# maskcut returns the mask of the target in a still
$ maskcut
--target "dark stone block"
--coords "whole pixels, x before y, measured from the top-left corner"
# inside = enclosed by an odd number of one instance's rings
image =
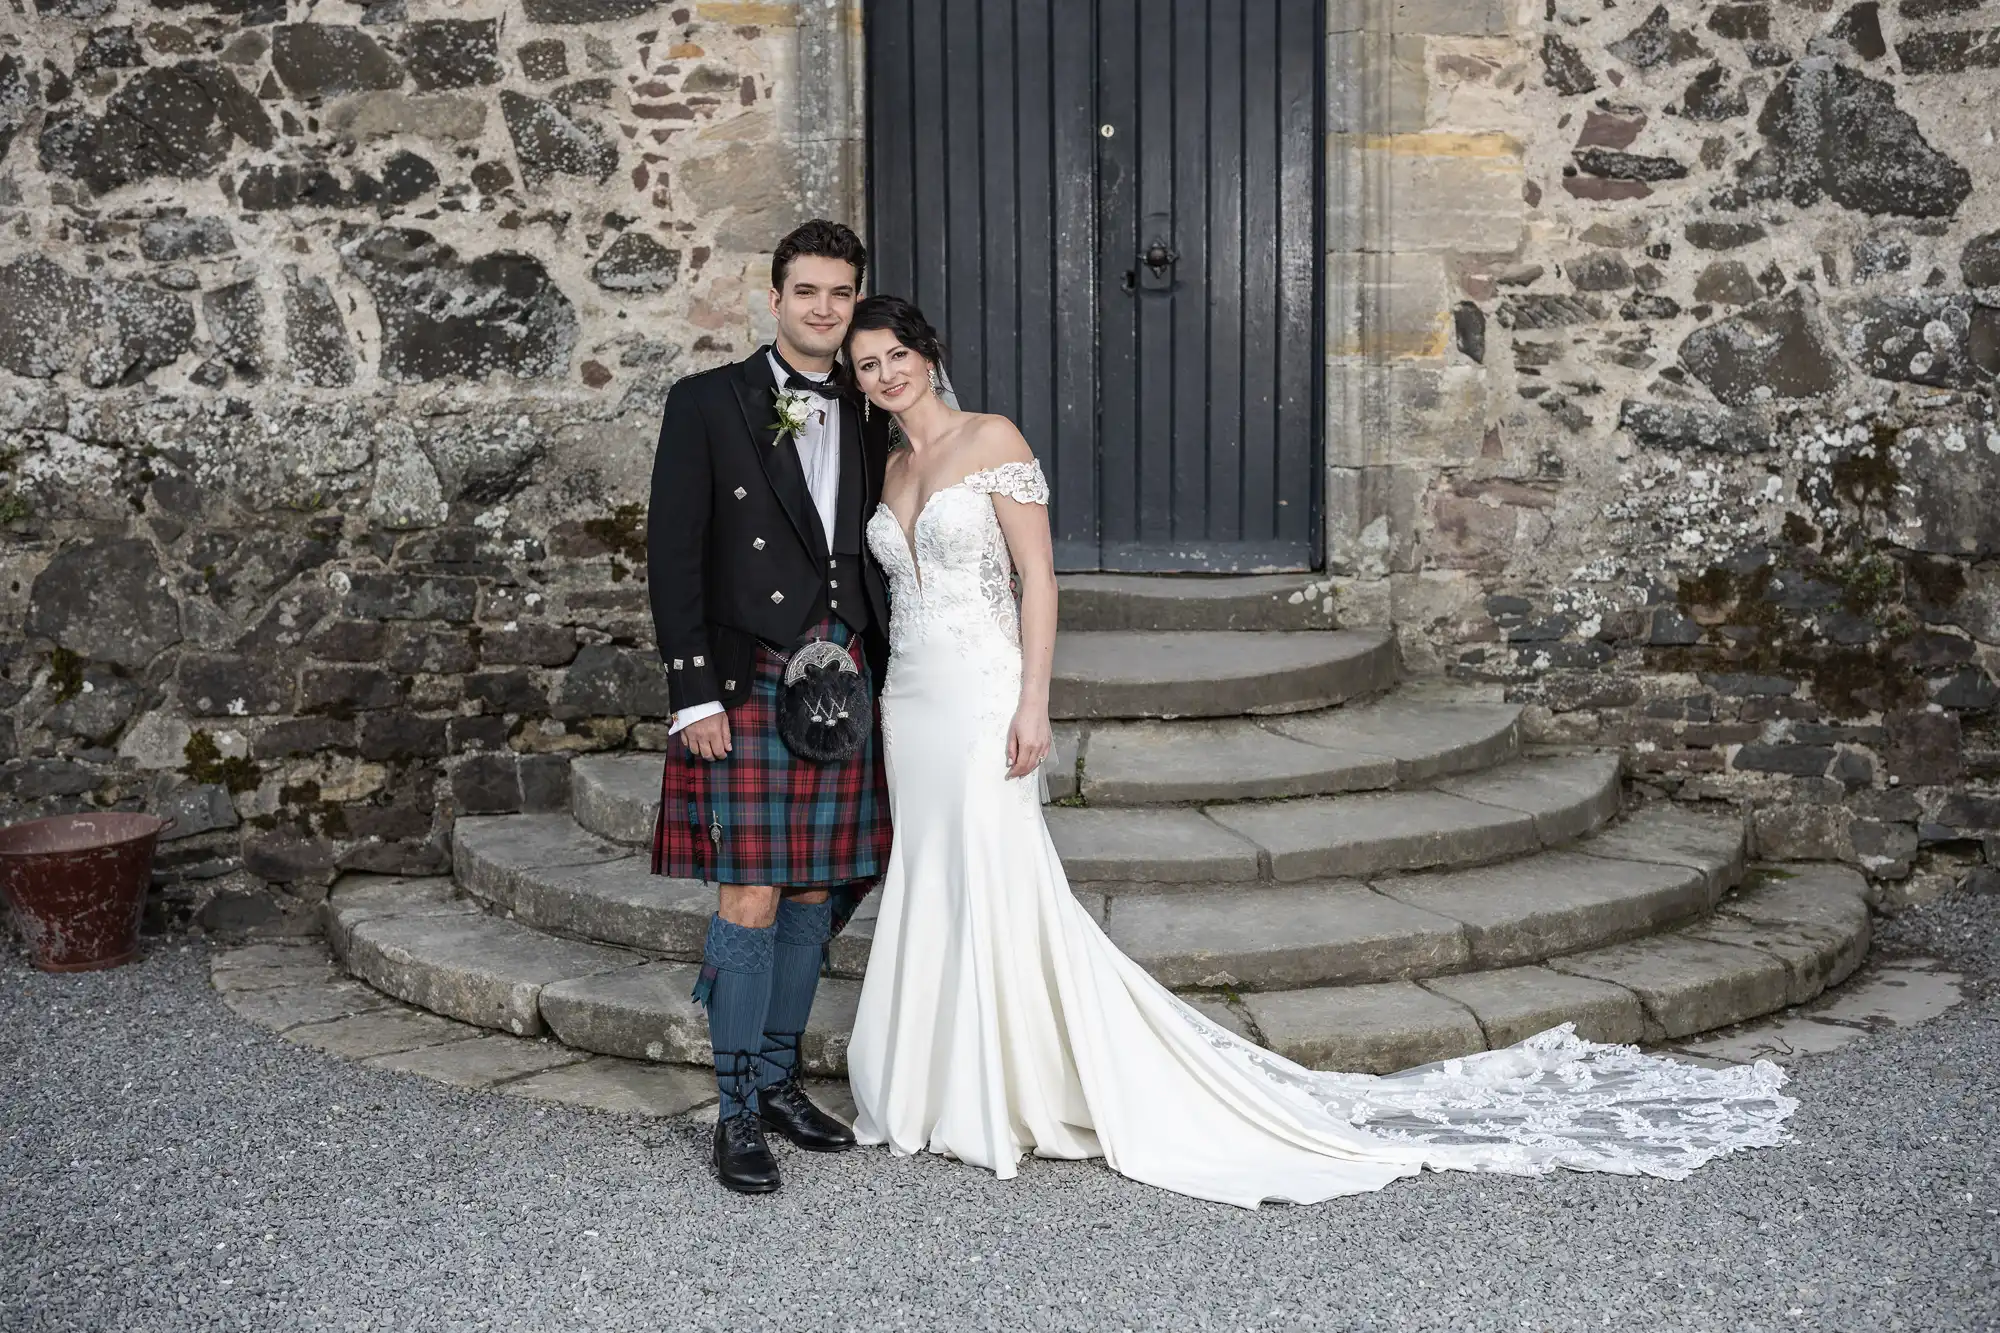
[[[1681,614],[1675,607],[1661,607],[1654,610],[1651,617],[1647,641],[1653,646],[1690,646],[1700,642],[1702,635],[1701,627]]]
[[[1650,69],[1662,65],[1670,65],[1701,57],[1707,53],[1689,31],[1672,28],[1667,6],[1662,4],[1655,7],[1644,22],[1624,37],[1609,44],[1607,50],[1622,61],[1641,69]]]
[[[417,577],[403,574],[358,573],[350,574],[345,606],[348,615],[361,620],[439,620],[461,622],[472,620],[476,607],[478,583],[470,578],[455,576]]]
[[[1455,307],[1453,314],[1455,336],[1459,349],[1473,361],[1483,363],[1486,350],[1486,317],[1478,305],[1466,300]]]
[[[1508,629],[1506,635],[1507,642],[1551,642],[1560,640],[1569,634],[1573,624],[1567,616],[1553,615],[1543,619],[1520,624]]]
[[[509,727],[504,718],[497,716],[457,717],[449,719],[447,735],[450,750],[455,753],[478,749],[501,750],[507,747]]]
[[[1654,294],[1639,294],[1628,299],[1621,305],[1619,313],[1622,320],[1648,322],[1676,319],[1682,313],[1680,304],[1670,297]]]
[[[537,82],[548,82],[567,77],[568,69],[565,43],[559,37],[532,41],[521,44],[515,52],[527,79]]]
[[[1864,238],[1852,246],[1853,276],[1856,282],[1886,273],[1906,271],[1912,262],[1912,255],[1906,238],[1897,234],[1886,233]]]
[[[339,714],[354,710],[367,710],[393,707],[403,702],[405,691],[403,682],[380,668],[360,666],[309,667],[302,673],[299,709],[304,712],[325,711]]]
[[[464,682],[465,696],[469,701],[480,703],[488,713],[540,715],[549,710],[547,697],[527,670],[480,672],[466,676]]]
[[[1881,27],[1877,0],[1867,0],[1850,7],[1828,32],[1830,37],[1845,41],[1863,61],[1878,60],[1887,53],[1887,46]]]
[[[526,255],[500,252],[461,262],[453,249],[420,230],[379,228],[346,235],[339,248],[343,262],[370,288],[383,324],[380,372],[390,382],[417,383],[457,376],[484,379],[499,371],[524,378],[565,373],[577,330],[574,308],[538,260]]]
[[[264,302],[254,280],[245,280],[203,293],[203,314],[220,360],[252,382],[262,377],[265,370],[263,339]]]
[[[349,93],[400,88],[406,80],[401,66],[374,38],[354,27],[307,23],[277,25],[272,34],[271,63],[275,73],[296,97],[313,98]]]
[[[558,175],[584,177],[603,183],[617,167],[618,151],[615,143],[587,122],[579,122],[553,103],[503,89],[500,95],[502,112],[526,183],[536,186]]]
[[[216,62],[188,60],[170,67],[149,69],[132,77],[111,96],[101,117],[72,109],[57,110],[45,123],[39,143],[42,168],[82,181],[99,194],[159,176],[193,179],[211,175],[233,157],[238,141],[258,149],[271,149],[277,136],[255,95]]]
[[[521,789],[516,758],[510,754],[479,754],[465,759],[455,766],[452,773],[452,793],[457,814],[465,815],[517,813],[521,808]]]
[[[1707,24],[1709,30],[1724,38],[1742,41],[1767,39],[1770,34],[1770,6],[1765,3],[1735,3],[1719,5],[1709,18]]]
[[[1910,710],[1890,713],[1885,720],[1884,764],[1889,774],[1908,784],[1919,786],[1943,786],[1959,781],[1963,775],[1961,723],[1957,714],[1947,711]]]
[[[578,25],[616,22],[646,14],[657,8],[662,0],[523,0],[523,12],[532,23]]]
[[[93,389],[135,384],[192,350],[195,332],[194,311],[186,299],[146,284],[74,278],[52,260],[28,254],[0,268],[0,308],[9,314],[0,324],[0,367],[29,378],[49,378],[73,367]]]
[[[612,291],[657,292],[671,287],[677,279],[682,252],[664,246],[643,232],[629,231],[619,236],[591,269],[592,280],[600,287]]]
[[[1708,220],[1697,220],[1686,225],[1683,235],[1690,245],[1702,250],[1725,250],[1738,248],[1763,239],[1768,235],[1762,226],[1753,222],[1735,222]]]
[[[570,804],[570,758],[565,755],[524,755],[519,762],[519,776],[523,811],[531,812],[553,812],[567,810]]]
[[[1744,455],[1763,451],[1770,446],[1770,430],[1748,414],[1628,400],[1621,406],[1620,425],[1646,445],[1680,451],[1689,450]]]
[[[1598,80],[1579,51],[1560,36],[1548,33],[1543,39],[1540,54],[1544,69],[1544,83],[1564,95],[1577,95],[1594,90],[1598,85]]]
[[[1652,182],[1684,178],[1689,174],[1686,166],[1675,159],[1662,156],[1645,155],[1606,149],[1588,148],[1577,150],[1573,155],[1579,167],[1592,176],[1631,181]]]
[[[1951,217],[1972,190],[1969,171],[1935,149],[1924,139],[1915,119],[1896,105],[1894,87],[1843,66],[1795,66],[1766,102],[1757,121],[1767,145],[1743,168],[1744,179],[1762,195],[1789,197],[1798,207],[1808,207],[1825,196],[1846,207],[1869,213],[1917,217]]]
[[[1771,397],[1793,399],[1831,396],[1843,386],[1847,377],[1843,365],[1802,289],[1795,289],[1782,298],[1757,305],[1733,317],[1694,331],[1680,345],[1681,362],[1721,401],[1733,407],[1747,407]]]
[[[16,760],[0,770],[0,792],[25,803],[81,795],[95,790],[101,781],[100,774],[93,768],[70,758]]]
[[[294,379],[316,387],[339,388],[352,385],[356,373],[353,347],[331,289],[321,276],[288,274],[284,304],[289,359]]]
[[[1968,241],[1961,253],[1959,264],[1962,278],[1967,287],[1978,288],[2000,287],[2000,230],[1976,236]]]
[[[4,161],[14,138],[36,105],[36,79],[18,54],[0,55],[0,163]]]
[[[1696,74],[1682,95],[1682,112],[1690,120],[1712,123],[1747,115],[1749,111],[1748,97],[1743,87],[1729,84],[1727,71],[1718,63]]]
[[[76,61],[76,71],[79,75],[88,70],[133,68],[146,65],[144,50],[132,25],[100,29],[93,32]]]
[[[137,710],[141,699],[139,687],[129,680],[96,666],[83,670],[80,688],[50,708],[39,724],[62,739],[80,739],[93,745],[109,745]]]
[[[552,714],[562,720],[593,716],[671,717],[672,712],[665,670],[655,654],[637,649],[622,649],[603,644],[583,647],[564,676]]]
[[[283,910],[273,894],[264,890],[226,890],[212,897],[196,917],[200,925],[206,931],[221,935],[241,935],[273,924],[283,919]]]
[[[180,606],[164,586],[165,577],[150,545],[139,538],[86,541],[61,551],[33,582],[25,626],[27,634],[48,640],[88,659],[131,668],[141,668],[181,639]]]
[[[1942,707],[1959,711],[1986,712],[2000,704],[2000,687],[1979,667],[1969,667],[1932,686],[1931,700]]]
[[[1961,73],[1970,71],[2000,68],[2000,28],[1992,29],[1948,30],[1916,33],[1898,43],[1896,50],[1906,74]]]
[[[1777,696],[1790,696],[1796,693],[1797,683],[1785,678],[1751,674],[1701,673],[1700,678],[1703,684],[1724,695]]]
[[[161,835],[162,842],[175,841],[214,831],[236,828],[241,822],[229,793],[224,786],[213,784],[193,784],[180,786],[150,803],[152,813],[173,821],[173,826]]]
[[[1842,327],[1845,343],[1860,368],[1874,378],[1924,384],[1942,388],[1973,388],[2000,373],[2000,311],[1980,304],[1970,295],[1944,296],[1920,295],[1869,298],[1835,308],[1835,319]]]
[[[447,726],[444,718],[425,718],[398,710],[366,713],[358,719],[357,748],[363,758],[374,760],[403,760],[440,757],[447,752]]]
[[[490,19],[438,19],[407,24],[398,49],[419,92],[494,84],[504,78],[504,69],[498,60],[497,21]]]
[[[1835,758],[1833,749],[1824,746],[1746,744],[1736,752],[1732,765],[1736,770],[1778,773],[1801,777],[1815,777],[1824,773]]]
[[[429,841],[397,840],[357,844],[342,852],[339,861],[340,869],[365,873],[414,876],[425,876],[449,873],[450,855],[441,847]]]
[[[284,714],[292,709],[292,685],[289,664],[248,657],[183,655],[177,670],[178,693],[182,704],[192,716],[204,717]]]
[[[1555,294],[1509,295],[1501,301],[1495,317],[1502,327],[1511,330],[1547,329],[1601,321],[1604,317],[1603,306],[1595,298]]]
[[[1602,252],[1587,255],[1567,265],[1568,278],[1578,291],[1597,291],[1618,290],[1632,286],[1635,280],[1631,267],[1622,257],[1614,253]]]
[[[284,883],[301,881],[323,883],[329,881],[335,868],[334,846],[328,839],[281,832],[253,836],[246,839],[243,852],[244,868],[263,879]]]
[[[1948,794],[1936,817],[1937,821],[1958,830],[2000,830],[2000,794],[1959,789]]]
[[[479,654],[483,665],[527,665],[553,667],[566,665],[577,656],[578,645],[575,631],[568,626],[530,623],[520,625],[513,629],[489,630],[480,637]]]
[[[390,630],[385,663],[391,670],[404,673],[456,674],[471,670],[475,663],[470,630],[433,628],[398,624]]]
[[[307,642],[307,651],[316,657],[333,661],[360,662],[376,661],[383,657],[388,637],[386,625],[373,621],[333,621],[315,632]]]
[[[1850,834],[1852,845],[1864,868],[1874,877],[1895,880],[1906,878],[1911,871],[1920,845],[1916,830],[1911,824],[1856,820],[1851,827]]]
[[[352,751],[355,740],[355,723],[349,718],[313,717],[276,722],[264,728],[251,742],[251,756],[261,759],[320,754],[330,751]]]
[[[1747,305],[1762,299],[1764,291],[1743,262],[1734,259],[1713,261],[1695,278],[1694,295],[1699,302],[1726,305]]]
[[[1872,757],[1862,752],[1853,750],[1842,750],[1837,755],[1828,775],[1841,783],[1846,790],[1853,791],[1868,787],[1874,782],[1875,764]]]
[[[348,836],[358,839],[427,839],[433,830],[433,815],[431,809],[402,805],[351,804],[342,807],[342,817],[346,824]]]

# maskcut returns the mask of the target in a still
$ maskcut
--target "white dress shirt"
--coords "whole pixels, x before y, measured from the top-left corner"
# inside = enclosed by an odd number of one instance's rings
[[[805,426],[792,437],[813,503],[819,515],[827,547],[831,549],[835,531],[840,484],[840,415],[836,401],[807,395],[811,409]],[[679,709],[670,723],[670,736],[693,723],[725,711],[719,700]],[[766,356],[776,384],[781,390],[787,379],[784,368],[774,354]],[[832,372],[800,371],[800,376],[824,382]]]

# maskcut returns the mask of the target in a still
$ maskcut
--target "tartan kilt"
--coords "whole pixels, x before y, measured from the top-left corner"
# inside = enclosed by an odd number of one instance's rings
[[[842,922],[886,868],[892,835],[879,725],[853,758],[824,765],[793,756],[778,732],[778,694],[786,662],[761,642],[756,648],[753,684],[745,701],[727,710],[733,749],[724,759],[709,762],[687,751],[677,739],[665,758],[652,858],[653,874],[724,884],[772,885],[787,888],[854,887],[839,906]],[[829,618],[807,633],[846,645],[872,686],[872,673],[863,647],[845,624]]]

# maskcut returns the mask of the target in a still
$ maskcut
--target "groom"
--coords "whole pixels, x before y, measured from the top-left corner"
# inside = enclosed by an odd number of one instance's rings
[[[822,765],[792,755],[778,733],[778,693],[786,657],[804,637],[843,644],[864,673],[886,659],[887,597],[880,572],[865,551],[863,529],[879,498],[887,452],[886,413],[866,419],[836,362],[865,273],[867,251],[849,227],[815,219],[783,238],[774,252],[769,300],[777,337],[743,361],[683,378],[669,392],[656,451],[649,512],[649,588],[659,649],[668,673],[676,748],[667,755],[653,849],[653,873],[717,883],[720,908],[710,921],[695,999],[706,1004],[720,1100],[712,1163],[722,1185],[744,1194],[775,1191],[781,1178],[763,1134],[768,1128],[811,1152],[852,1148],[853,1133],[813,1104],[799,1085],[800,1048],[828,941],[856,900],[886,868],[891,829],[878,732],[850,759]],[[802,427],[780,432],[779,395]]]

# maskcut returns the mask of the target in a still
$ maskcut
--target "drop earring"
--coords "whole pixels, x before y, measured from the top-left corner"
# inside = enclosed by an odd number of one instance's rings
[[[934,365],[929,368],[929,385],[933,392],[940,392],[942,387],[938,369]]]
[[[865,423],[870,420],[870,415],[871,401],[868,397],[864,396],[863,410]]]

